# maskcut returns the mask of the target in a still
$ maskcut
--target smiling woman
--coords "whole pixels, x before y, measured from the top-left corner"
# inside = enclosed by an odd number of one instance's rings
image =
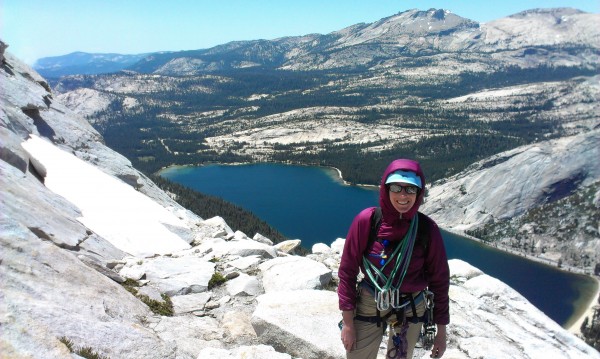
[[[410,210],[416,202],[419,191],[422,187],[422,180],[412,172],[399,170],[392,173],[387,179],[385,183],[389,193],[390,200],[396,211],[402,215]]]
[[[339,307],[343,314],[342,341],[347,352],[347,359],[376,359],[383,336],[382,328],[389,325],[388,356],[410,358],[423,327],[430,334],[426,350],[431,350],[431,358],[442,357],[446,349],[446,326],[449,322],[449,282],[450,272],[443,239],[439,229],[433,220],[418,211],[424,196],[425,178],[419,163],[413,160],[399,159],[391,162],[383,174],[379,191],[379,208],[369,207],[363,210],[354,218],[347,235],[338,271],[339,283],[338,289]],[[363,273],[364,279],[357,283],[358,272]]]

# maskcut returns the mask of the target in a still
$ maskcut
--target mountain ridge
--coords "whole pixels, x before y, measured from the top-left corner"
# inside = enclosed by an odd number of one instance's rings
[[[377,40],[379,45],[386,44],[391,46],[384,52],[380,52],[374,57],[389,58],[390,50],[394,55],[419,53],[410,49],[421,45],[426,41],[439,51],[491,51],[487,42],[504,43],[503,47],[517,49],[528,44],[511,44],[511,40],[504,38],[505,30],[502,26],[509,21],[528,21],[539,18],[564,18],[563,27],[574,21],[592,14],[569,8],[558,8],[554,9],[537,9],[526,11],[483,24],[464,18],[442,9],[432,9],[425,11],[414,9],[401,12],[372,23],[356,24],[328,34],[312,34],[300,36],[289,36],[271,40],[236,41],[206,49],[174,52],[160,52],[144,55],[119,55],[132,58],[140,57],[136,64],[112,61],[111,71],[118,68],[131,70],[143,73],[177,74],[176,66],[171,66],[167,63],[177,60],[180,65],[183,58],[190,62],[194,62],[195,74],[247,67],[260,67],[301,70],[318,69],[333,69],[346,66],[335,53],[342,51],[344,57],[353,56],[343,51],[346,48],[359,45],[367,46]],[[574,44],[599,48],[600,34],[591,25],[586,25],[585,35],[571,41]],[[33,65],[43,76],[56,77],[59,73],[57,67],[61,57],[39,59],[40,63],[49,63],[45,66]],[[441,36],[454,33],[460,40],[449,43],[440,42]],[[542,28],[538,30],[543,33],[553,26],[551,22],[536,20]],[[374,66],[372,55],[359,62],[367,66]],[[224,62],[213,61],[212,57],[218,54],[221,59],[230,58]],[[322,59],[318,54],[326,49],[331,53]],[[76,67],[65,71],[62,75],[75,74]],[[487,31],[492,31],[492,41],[485,35]],[[548,44],[554,44],[557,40],[545,39]],[[48,72],[47,68],[54,68],[54,72]],[[290,46],[294,46],[294,50],[289,52]]]

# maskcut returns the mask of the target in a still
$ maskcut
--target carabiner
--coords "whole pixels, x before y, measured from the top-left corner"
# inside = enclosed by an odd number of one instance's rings
[[[383,290],[385,291],[377,292],[376,295],[377,309],[380,311],[384,311],[389,309],[390,307],[390,294],[389,290]]]

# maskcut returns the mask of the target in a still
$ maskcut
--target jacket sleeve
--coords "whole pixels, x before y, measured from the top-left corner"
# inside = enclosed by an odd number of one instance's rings
[[[348,310],[354,310],[356,306],[356,295],[357,291],[356,287],[357,281],[357,277],[359,273],[363,254],[368,243],[368,239],[370,232],[370,221],[374,208],[367,208],[359,213],[354,219],[347,234],[343,250],[338,273],[339,281],[338,291],[339,305],[339,309],[343,311]]]
[[[449,282],[450,274],[446,252],[444,244],[440,230],[433,220],[430,220],[430,243],[427,253],[425,265],[429,288],[434,294],[434,311],[433,315],[435,324],[448,324],[450,320],[449,309]]]

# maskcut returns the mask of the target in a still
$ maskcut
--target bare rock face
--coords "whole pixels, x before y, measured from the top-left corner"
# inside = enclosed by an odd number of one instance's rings
[[[26,353],[35,353],[35,358],[63,358],[68,356],[67,348],[60,342],[60,338],[67,338],[79,347],[90,347],[111,357],[123,357],[123,353],[129,353],[133,357],[160,358],[175,358],[175,349],[172,344],[161,341],[155,333],[141,325],[142,321],[151,314],[146,306],[113,281],[85,265],[73,254],[61,249],[50,242],[42,240],[32,231],[13,218],[6,217],[4,213],[0,221],[0,241],[3,248],[0,269],[2,292],[1,323],[3,328],[0,343],[3,354],[9,357],[20,357]]]
[[[429,191],[428,198],[422,208],[424,212],[432,215],[440,226],[460,230],[468,229],[498,219],[515,217],[529,209],[567,196],[581,186],[585,186],[600,180],[600,166],[597,161],[600,156],[600,131],[594,130],[580,135],[542,142],[501,153],[483,161],[476,163],[464,172],[434,185]]]
[[[3,62],[4,60],[4,53],[8,45],[2,41],[0,41],[0,62]]]

